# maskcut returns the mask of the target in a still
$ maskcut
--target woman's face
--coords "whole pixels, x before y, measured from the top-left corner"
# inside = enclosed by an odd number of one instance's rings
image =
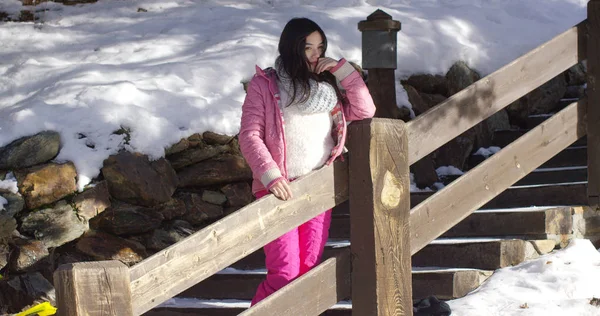
[[[323,40],[319,32],[315,31],[307,36],[306,40],[305,51],[306,55],[309,65],[308,65],[310,70],[313,72],[318,60],[323,52]]]

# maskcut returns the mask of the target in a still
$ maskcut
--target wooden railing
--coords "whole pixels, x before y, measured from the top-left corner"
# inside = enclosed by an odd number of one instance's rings
[[[351,124],[349,128],[349,162],[336,162],[292,183],[296,198],[290,201],[281,201],[271,196],[255,202],[130,268],[116,261],[69,264],[61,266],[55,273],[58,308],[61,315],[140,315],[235,262],[323,211],[349,199],[351,219],[351,253],[345,252],[324,262],[292,283],[241,314],[246,315],[318,315],[339,301],[351,297],[354,315],[412,315],[411,256],[477,209],[582,136],[588,134],[588,191],[591,205],[597,206],[600,186],[600,93],[597,79],[600,75],[600,0],[591,0],[589,4],[588,19],[465,89],[409,123],[388,119],[373,119]],[[409,166],[517,99],[586,58],[588,70],[587,100],[573,103],[411,210],[409,187]]]

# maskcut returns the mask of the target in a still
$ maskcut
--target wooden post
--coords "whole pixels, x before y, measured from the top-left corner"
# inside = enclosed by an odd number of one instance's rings
[[[368,70],[368,88],[376,106],[376,117],[397,118],[398,108],[396,103],[395,80],[395,70],[397,67],[397,33],[401,27],[401,23],[395,20],[388,14],[381,10],[377,10],[366,18],[367,20],[359,22],[358,27],[362,34],[362,67]]]
[[[362,316],[371,316],[412,315],[412,286],[409,223],[410,207],[408,149],[407,132],[404,124],[401,120],[381,119],[370,119],[351,124],[349,128],[349,158],[351,235],[352,265],[352,293],[353,315]]]
[[[600,6],[600,0],[590,0],[588,3],[588,16],[589,28],[587,60],[587,133],[588,159],[588,192],[589,204],[596,207],[600,206],[600,106]]]
[[[99,261],[97,262],[84,262],[62,265],[54,272],[54,282],[56,293],[58,315],[71,316],[121,315],[128,316],[133,315],[132,310],[130,285],[129,268],[119,261]]]

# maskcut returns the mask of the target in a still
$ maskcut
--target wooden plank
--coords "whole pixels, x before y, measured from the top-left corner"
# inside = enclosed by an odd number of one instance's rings
[[[494,132],[494,133],[492,142],[493,146],[501,147],[502,148],[507,146],[514,141],[528,132],[528,130],[498,130]],[[587,137],[582,137],[582,138],[573,143],[570,147],[581,147],[581,146],[585,147],[587,144]],[[529,128],[531,129],[536,128],[535,127]]]
[[[371,95],[376,106],[376,111],[375,116],[382,118],[397,118],[398,107],[396,103],[395,76],[395,69],[383,69],[375,68],[368,70],[368,88]]]
[[[411,235],[411,250],[413,254],[462,220],[516,182],[585,134],[585,101],[574,103],[493,156],[420,204],[411,211],[410,219]]]
[[[401,120],[381,119],[373,119],[354,123],[349,127],[350,173],[350,191],[351,245],[353,257],[352,290],[353,313],[357,315],[412,315],[411,260],[409,241],[408,217],[410,212],[409,173],[407,139],[405,125]]]
[[[272,196],[265,197],[247,206],[192,235],[174,245],[159,252],[131,268],[131,285],[134,314],[139,315],[221,270],[294,228],[348,198],[348,168],[346,162],[337,162],[293,182],[291,186],[296,198],[288,201],[282,201]]]
[[[543,185],[558,184],[582,182],[587,182],[587,167],[583,167],[578,169],[569,169],[544,171],[536,171],[529,174],[514,184],[514,186],[535,185]],[[453,175],[440,177],[443,184],[447,185],[459,178],[459,175]],[[585,158],[587,161],[587,156]]]
[[[416,299],[422,299],[433,295],[439,299],[448,300],[462,297],[479,287],[492,273],[492,271],[476,270],[443,270],[437,271],[418,273],[413,272],[413,297]]]
[[[589,57],[587,60],[587,83],[588,113],[587,120],[595,124],[588,124],[588,140],[588,194],[589,204],[596,207],[600,206],[600,123],[600,90],[600,0],[590,0],[588,4],[589,38],[588,38],[587,53]]]
[[[493,73],[483,78],[407,124],[409,144],[409,161],[411,165],[449,141],[529,92],[558,75],[586,57],[583,53],[578,50],[578,40],[584,37],[577,33],[586,31],[586,20],[578,25],[559,35]],[[431,132],[431,127],[435,126],[436,133]]]
[[[99,261],[95,262],[83,262],[61,265],[54,273],[54,285],[56,290],[57,306],[59,314],[64,316],[103,315],[109,316],[124,315],[133,315],[130,287],[129,268],[119,261]]]
[[[215,316],[235,316],[245,311],[247,309],[240,307],[224,307],[202,308],[177,308],[161,307],[152,310],[144,314],[144,316]],[[352,310],[341,308],[339,309],[335,309],[327,310],[319,316],[352,316]],[[267,315],[275,315],[273,314],[264,314]]]
[[[587,167],[587,147],[568,147],[541,165],[540,168],[553,168],[576,167]],[[473,155],[469,157],[468,162],[470,168],[475,167],[486,159],[485,157],[478,155]],[[587,169],[586,171],[586,180],[587,178]]]
[[[346,251],[338,256],[327,260],[311,270],[288,285],[263,300],[251,308],[240,314],[240,316],[263,315],[289,315],[308,316],[319,315],[340,301],[349,298],[352,290],[351,283],[351,264],[350,253]]]

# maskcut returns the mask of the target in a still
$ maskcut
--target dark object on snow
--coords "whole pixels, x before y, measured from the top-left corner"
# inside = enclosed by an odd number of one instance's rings
[[[451,310],[449,306],[446,302],[441,301],[434,296],[429,297],[421,300],[413,304],[413,312],[414,316],[447,316],[451,315]]]

